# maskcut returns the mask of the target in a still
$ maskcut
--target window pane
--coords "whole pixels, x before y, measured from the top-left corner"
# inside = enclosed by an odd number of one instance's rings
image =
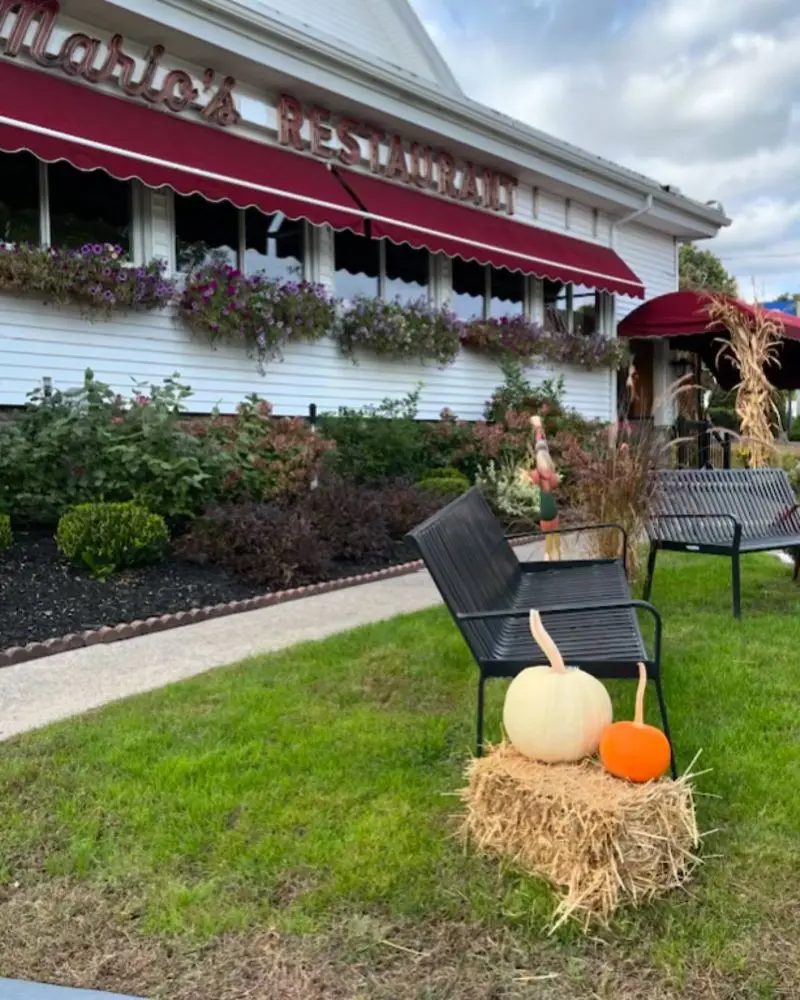
[[[372,240],[345,230],[336,233],[334,238],[335,254],[335,289],[338,296],[345,299],[352,299],[359,295],[377,297],[379,288],[378,279],[380,264],[379,244],[377,240]]]
[[[397,245],[385,239],[386,270],[385,299],[398,299],[404,302],[416,301],[426,296],[426,291],[429,284],[429,256],[427,251],[410,247],[406,244]]]
[[[80,171],[63,161],[48,166],[51,243],[55,247],[77,248],[87,244],[117,244],[130,253],[132,213],[131,183],[116,180],[101,170]]]
[[[584,336],[590,336],[597,332],[598,328],[599,304],[599,293],[592,289],[579,285],[574,285],[573,293],[574,330]]]
[[[484,266],[475,262],[469,262],[457,257],[453,259],[452,274],[453,292],[451,302],[451,309],[461,319],[482,318],[483,314],[486,288],[486,270]]]
[[[301,281],[303,273],[305,225],[302,220],[294,221],[288,219],[280,213],[270,216],[265,215],[256,209],[246,209],[245,219],[246,237],[245,269],[247,274],[262,274],[274,279]]]
[[[215,263],[226,263],[236,266],[238,258],[239,232],[239,210],[228,201],[210,202],[199,195],[183,196],[175,195],[176,261],[178,271],[190,273],[205,265]]]
[[[505,269],[492,268],[491,277],[491,297],[490,316],[497,317],[508,315],[521,315],[524,310],[525,278],[523,274]]]
[[[568,305],[567,298],[568,285],[563,283],[545,280],[544,285],[545,319],[545,326],[549,329],[556,331],[567,331],[569,327]]]
[[[0,242],[35,243],[40,242],[39,219],[39,190],[38,175],[39,163],[33,155],[27,152],[13,153],[0,153],[0,176],[2,180],[0,187]]]

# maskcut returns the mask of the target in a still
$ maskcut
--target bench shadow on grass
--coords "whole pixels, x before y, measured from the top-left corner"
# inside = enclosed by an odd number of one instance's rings
[[[197,678],[7,744],[0,751],[4,806],[0,813],[0,974],[179,1000],[356,998],[444,1000],[629,998],[790,996],[800,979],[798,877],[800,825],[800,735],[797,722],[799,618],[789,569],[767,556],[744,561],[742,623],[730,618],[728,563],[710,558],[667,557],[660,563],[652,598],[665,615],[665,686],[679,757],[685,765],[699,748],[711,773],[700,779],[699,811],[701,829],[719,829],[706,848],[712,856],[689,892],[616,919],[611,929],[584,940],[572,927],[549,939],[544,932],[554,899],[544,885],[467,852],[453,836],[454,798],[471,742],[476,674],[458,634],[442,609],[410,616]],[[620,718],[632,709],[633,684],[611,685]],[[496,734],[505,686],[490,686],[490,714]]]

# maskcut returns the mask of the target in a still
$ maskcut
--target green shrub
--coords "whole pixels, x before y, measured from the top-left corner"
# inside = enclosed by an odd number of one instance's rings
[[[793,418],[791,428],[789,435],[791,441],[800,441],[800,414],[799,414]]]
[[[447,468],[440,470],[433,470],[416,483],[420,488],[446,495],[458,495],[467,491],[471,485],[470,480],[455,468]]]
[[[214,499],[223,473],[222,457],[215,443],[193,434],[184,421],[185,404],[192,391],[171,378],[149,389],[147,396],[136,390],[128,400],[120,396],[87,369],[82,386],[47,395],[42,387],[29,394],[27,406],[0,425],[0,507],[24,522],[54,525],[62,514],[79,503],[134,501],[165,517],[190,515]]]
[[[9,516],[5,514],[0,514],[0,550],[10,547],[13,543],[13,534],[11,526],[11,521]]]
[[[399,401],[387,399],[375,407],[365,407],[358,410],[343,408],[336,414],[322,415],[319,426],[322,435],[336,443],[330,458],[331,467],[342,477],[366,484],[379,484],[388,480],[403,479],[415,481],[424,475],[431,464],[427,448],[427,428],[424,422],[417,420],[419,393],[418,389]]]
[[[273,418],[271,403],[252,394],[238,408],[235,417],[224,417],[217,414],[209,421],[196,421],[195,433],[204,438],[212,454],[218,455],[224,470],[219,494],[223,503],[262,503],[281,497],[290,497],[307,491],[314,479],[319,477],[324,457],[334,446],[323,434],[316,434],[308,422],[300,418]]]
[[[60,551],[72,561],[85,564],[94,576],[104,579],[116,571],[157,561],[162,555],[169,540],[169,532],[163,518],[132,502],[124,503],[90,503],[79,505],[62,516],[58,524],[56,539]]]
[[[739,420],[734,410],[721,407],[710,407],[708,410],[708,419],[714,427],[725,428],[737,432],[739,431]]]

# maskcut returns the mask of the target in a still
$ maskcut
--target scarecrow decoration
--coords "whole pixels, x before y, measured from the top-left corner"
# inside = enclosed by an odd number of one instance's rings
[[[532,483],[540,488],[541,493],[540,508],[540,528],[545,534],[545,560],[556,561],[561,560],[561,540],[558,530],[560,523],[555,495],[555,491],[560,481],[560,477],[556,472],[550,453],[542,421],[538,414],[531,417],[531,424],[535,435],[533,468],[530,474]]]

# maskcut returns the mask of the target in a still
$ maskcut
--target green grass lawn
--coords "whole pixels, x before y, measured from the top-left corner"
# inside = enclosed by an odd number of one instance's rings
[[[744,621],[730,618],[729,564],[722,560],[663,557],[652,597],[665,616],[665,689],[680,764],[702,749],[699,808],[700,828],[718,831],[706,841],[707,862],[690,889],[638,912],[620,914],[610,929],[584,938],[572,927],[546,936],[554,896],[542,884],[476,856],[454,837],[457,790],[473,736],[476,669],[445,611],[435,610],[246,662],[0,746],[0,974],[179,1000],[398,998],[402,1000],[462,1000],[800,997],[800,594],[788,568],[767,556],[744,562]],[[504,684],[490,689],[490,736],[498,734]],[[632,713],[634,684],[612,686],[619,714]]]

